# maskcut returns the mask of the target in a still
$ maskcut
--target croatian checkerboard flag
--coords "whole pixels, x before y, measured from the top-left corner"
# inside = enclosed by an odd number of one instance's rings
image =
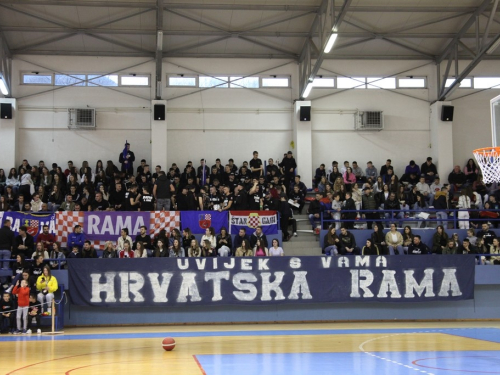
[[[276,211],[230,211],[229,221],[230,225],[230,234],[237,234],[241,228],[245,228],[247,235],[252,234],[258,226],[261,226],[264,234],[274,234],[278,233],[278,220]]]
[[[193,234],[205,234],[205,230],[210,227],[213,227],[216,233],[216,234],[220,233],[221,228],[225,227],[228,232],[228,215],[227,211],[223,212],[213,211],[181,211],[181,221],[182,229],[189,228]]]

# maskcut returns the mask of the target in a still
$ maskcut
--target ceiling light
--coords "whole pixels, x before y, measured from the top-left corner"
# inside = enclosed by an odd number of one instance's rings
[[[334,44],[338,36],[338,34],[339,33],[333,32],[330,37],[325,47],[324,51],[325,53],[329,53],[333,47]]]
[[[3,78],[4,77],[0,77],[0,92],[5,96],[7,96],[9,93],[9,91],[7,87]]]
[[[307,85],[303,94],[303,98],[307,98],[309,95],[313,87],[313,82],[309,81]]]
[[[497,49],[500,44],[500,38],[498,38],[494,44],[486,51],[486,54],[489,55],[493,54],[493,52]]]

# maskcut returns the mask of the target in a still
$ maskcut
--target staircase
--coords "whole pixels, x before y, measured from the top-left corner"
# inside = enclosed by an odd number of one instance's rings
[[[286,256],[317,256],[322,254],[322,250],[318,241],[320,236],[314,234],[310,225],[307,212],[309,204],[307,200],[302,212],[301,216],[294,211],[294,217],[297,222],[297,237],[292,236],[289,241],[283,243],[283,249]],[[309,192],[308,196],[314,196],[315,192]],[[289,233],[291,233],[291,227],[289,227]]]

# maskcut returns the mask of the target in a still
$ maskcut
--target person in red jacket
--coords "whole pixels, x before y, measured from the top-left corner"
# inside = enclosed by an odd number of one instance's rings
[[[124,248],[120,251],[119,252],[119,258],[134,258],[134,252],[131,248],[131,245],[129,241],[127,239],[124,243]]]
[[[44,225],[43,228],[43,233],[39,234],[37,238],[37,243],[41,242],[42,243],[45,250],[50,253],[52,250],[53,243],[56,241],[54,234],[49,233],[49,229],[48,225]]]
[[[16,317],[17,323],[17,330],[13,333],[18,335],[23,327],[22,333],[26,334],[27,330],[28,322],[28,317],[29,301],[30,289],[27,282],[24,280],[18,280],[13,290],[13,294],[16,294],[18,297],[18,305]],[[21,320],[23,324],[21,326]]]

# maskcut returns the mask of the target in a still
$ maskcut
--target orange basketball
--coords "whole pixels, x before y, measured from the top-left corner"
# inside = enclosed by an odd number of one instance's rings
[[[175,347],[175,341],[174,339],[170,337],[165,337],[162,342],[162,346],[165,351],[172,351]]]

